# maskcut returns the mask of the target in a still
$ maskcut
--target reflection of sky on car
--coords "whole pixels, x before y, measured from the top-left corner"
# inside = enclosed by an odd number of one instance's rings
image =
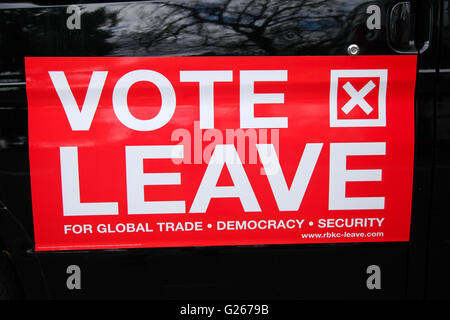
[[[178,1],[150,2],[122,5],[111,5],[106,8],[107,12],[116,14],[117,23],[109,29],[113,33],[108,42],[115,44],[115,55],[137,54],[142,55],[156,55],[199,54],[214,51],[214,54],[276,54],[278,50],[286,53],[315,45],[324,41],[332,41],[345,23],[350,12],[365,0],[290,1],[274,0],[237,0],[226,3],[226,1]],[[95,10],[95,6],[87,6],[86,10]]]
[[[67,5],[59,5],[44,7],[31,4],[13,4],[0,8],[0,28],[6,28],[9,32],[3,34],[0,44],[3,56],[8,57],[0,67],[0,71],[17,70],[21,77],[5,77],[12,81],[24,81],[23,61],[15,59],[16,55],[25,56],[179,56],[202,55],[288,55],[345,54],[347,45],[356,41],[362,46],[366,38],[365,24],[367,0],[217,0],[213,1],[201,0],[165,0],[136,2],[80,4],[82,26],[80,30],[68,30],[59,26],[65,26],[67,17]],[[384,38],[379,41],[371,40],[371,45],[383,48]],[[9,10],[9,6],[16,8],[22,9]]]
[[[339,25],[336,20],[327,18],[306,18],[298,20],[299,29],[306,31],[318,31],[330,29],[335,28],[339,28]]]

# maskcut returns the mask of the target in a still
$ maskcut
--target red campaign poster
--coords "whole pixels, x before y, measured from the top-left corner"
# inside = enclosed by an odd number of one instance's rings
[[[58,250],[159,247],[408,241],[410,228],[414,148],[414,94],[417,56],[339,56],[301,57],[31,57],[25,59],[28,106],[31,183],[36,251]]]

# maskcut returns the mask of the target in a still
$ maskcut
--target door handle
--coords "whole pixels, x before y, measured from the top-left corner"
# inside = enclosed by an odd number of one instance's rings
[[[405,54],[420,54],[424,52],[430,47],[431,43],[433,20],[432,22],[433,15],[432,6],[428,3],[424,3],[421,1],[420,7],[415,8],[410,1],[404,1],[395,4],[390,10],[388,15],[387,32],[387,41],[392,50],[398,53]],[[420,11],[420,16],[416,13],[416,9]],[[419,30],[421,32],[415,32]]]

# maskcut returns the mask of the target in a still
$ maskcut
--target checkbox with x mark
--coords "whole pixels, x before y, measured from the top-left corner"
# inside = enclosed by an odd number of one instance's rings
[[[354,70],[331,70],[330,89],[330,127],[382,127],[386,126],[386,100],[387,78],[387,69],[356,69]]]

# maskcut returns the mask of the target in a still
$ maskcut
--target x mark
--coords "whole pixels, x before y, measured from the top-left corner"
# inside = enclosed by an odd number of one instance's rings
[[[371,79],[359,92],[348,82],[343,86],[344,90],[350,95],[351,99],[341,108],[344,113],[347,114],[358,104],[364,112],[368,115],[374,110],[364,99],[364,98],[370,91],[376,87],[376,86]]]

